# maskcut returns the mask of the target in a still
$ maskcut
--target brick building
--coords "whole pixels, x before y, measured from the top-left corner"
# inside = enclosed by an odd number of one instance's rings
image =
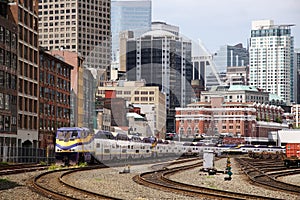
[[[18,60],[18,53],[17,49],[18,43],[18,28],[10,14],[9,16],[8,4],[4,2],[0,2],[0,146],[17,146],[17,119],[18,115],[17,104],[17,97],[18,93],[17,82],[17,74],[18,68],[17,64]]]
[[[257,138],[263,137],[264,138],[268,137],[268,131],[280,130],[287,127],[281,124],[283,112],[282,108],[278,106],[272,106],[258,103],[246,102],[226,102],[222,96],[210,96],[210,102],[199,102],[190,104],[185,108],[176,108],[176,132],[182,137],[192,138],[197,134],[213,135],[223,133],[228,133],[236,137]]]
[[[41,148],[45,148],[48,145],[54,144],[55,133],[58,128],[66,126],[70,126],[70,119],[71,109],[70,105],[71,77],[71,71],[73,68],[73,66],[66,63],[62,60],[40,49],[39,76],[39,140],[39,144]]]

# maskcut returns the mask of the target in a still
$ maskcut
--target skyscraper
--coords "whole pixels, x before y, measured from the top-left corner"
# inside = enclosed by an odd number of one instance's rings
[[[250,79],[249,84],[257,87],[271,93],[276,94],[288,103],[294,101],[294,70],[293,65],[294,43],[294,39],[291,33],[291,25],[274,25],[273,20],[262,20],[258,21],[253,21],[252,24],[249,52],[250,58]]]
[[[111,7],[110,0],[90,0],[86,1],[74,0],[72,1],[68,0],[39,0],[39,37],[40,45],[47,48],[49,50],[56,49],[65,49],[80,53],[85,58],[84,65],[87,67],[105,69],[107,70],[109,75],[111,54],[110,17],[110,11]]]
[[[295,102],[296,104],[300,104],[300,49],[295,49],[294,58],[295,74]]]
[[[112,0],[111,5],[111,20],[112,42],[112,61],[119,61],[119,35],[121,31],[125,31],[129,30],[134,32],[135,36],[138,36],[147,31],[151,29],[152,11],[152,4],[151,0],[128,0],[122,1],[120,0],[116,1]]]
[[[147,85],[154,85],[159,86],[162,92],[166,94],[167,120],[167,131],[175,131],[175,123],[174,119],[175,115],[175,107],[184,106],[191,102],[191,99],[194,98],[191,85],[192,75],[191,45],[191,41],[165,30],[160,30],[156,29],[145,33],[137,38],[129,39],[127,43],[127,56],[126,60],[127,66],[127,80],[145,80]]]
[[[219,50],[213,57],[213,59],[216,65],[216,70],[219,72],[225,72],[227,67],[231,67],[246,66],[249,64],[249,57],[247,49],[243,47],[244,46],[240,43],[238,44],[233,46],[229,45],[225,45],[221,46]]]

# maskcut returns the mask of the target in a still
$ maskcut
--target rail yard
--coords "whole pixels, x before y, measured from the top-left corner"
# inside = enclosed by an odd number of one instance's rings
[[[91,169],[83,168],[84,172],[79,168],[65,168],[64,171],[51,171],[19,172],[18,174],[6,175],[1,175],[1,199],[104,199],[218,199],[231,199],[235,198],[242,199],[299,199],[300,194],[294,191],[289,191],[283,188],[279,189],[271,186],[263,186],[258,182],[252,180],[254,176],[249,176],[251,169],[257,169],[260,173],[264,173],[271,177],[285,175],[276,179],[284,181],[286,177],[296,190],[300,187],[300,173],[298,168],[291,168],[287,169],[284,165],[283,161],[274,159],[256,159],[250,158],[246,155],[240,156],[234,155],[231,159],[231,165],[233,174],[231,182],[223,179],[228,175],[220,172],[225,170],[227,162],[227,157],[222,157],[215,160],[215,168],[219,171],[214,175],[210,175],[206,172],[200,170],[202,165],[202,159],[185,159],[172,163],[172,161],[138,165],[132,164],[128,167],[125,162],[118,167],[105,168],[98,166]],[[33,181],[49,189],[69,197],[56,195],[42,193],[36,188],[33,189]],[[160,186],[142,183],[141,179],[150,179],[156,183],[159,181],[167,181],[167,185],[177,184],[174,189],[167,188],[164,182]],[[130,168],[129,173],[121,173],[126,167]],[[297,174],[287,174],[292,171],[299,173]],[[150,173],[157,170],[155,176]],[[159,176],[159,173],[164,174],[163,178]],[[66,186],[70,184],[73,188]],[[44,177],[44,172],[48,172]],[[5,189],[4,185],[9,185]],[[59,183],[60,180],[65,183]]]

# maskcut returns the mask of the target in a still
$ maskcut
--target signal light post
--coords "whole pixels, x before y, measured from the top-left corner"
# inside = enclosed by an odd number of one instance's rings
[[[229,156],[227,159],[226,168],[226,172],[228,175],[228,177],[225,177],[224,180],[231,180],[232,178],[231,177],[233,173],[231,171],[231,162]]]

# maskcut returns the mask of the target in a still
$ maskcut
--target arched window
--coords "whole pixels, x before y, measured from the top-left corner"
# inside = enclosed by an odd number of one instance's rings
[[[195,127],[194,132],[194,133],[198,134],[199,132],[199,131],[198,127]]]
[[[191,127],[188,127],[187,131],[187,135],[191,135],[192,134],[192,130]]]
[[[179,134],[182,135],[184,134],[184,128],[182,126],[179,130]]]

